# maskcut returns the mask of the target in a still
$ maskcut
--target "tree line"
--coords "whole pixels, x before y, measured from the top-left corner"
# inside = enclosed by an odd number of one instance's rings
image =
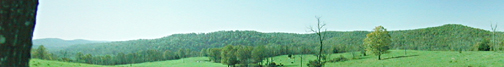
[[[272,57],[281,55],[285,55],[306,54],[315,54],[319,51],[314,50],[315,47],[310,48],[306,47],[293,46],[281,45],[273,45],[269,44],[271,45],[254,46],[256,47],[251,46],[237,45],[236,46],[230,45],[220,48],[210,48],[202,50],[200,55],[208,57],[210,62],[221,63],[225,64],[229,66],[234,67],[235,65],[244,66],[253,66],[268,65],[276,65],[278,64],[274,64],[274,60]],[[331,52],[329,51],[323,51],[326,52]]]
[[[188,50],[190,49],[179,49],[178,51],[162,50],[164,51],[158,50],[144,50],[133,53],[118,53],[114,55],[99,55],[85,54],[80,52],[73,56],[74,57],[68,56],[60,56],[54,55],[54,54],[47,51],[45,47],[42,45],[37,48],[38,49],[33,49],[32,53],[32,58],[34,58],[46,60],[55,60],[67,62],[74,62],[91,64],[106,65],[110,65],[129,64],[147,62],[158,61],[171,60],[190,57],[197,56],[199,56],[199,52]]]

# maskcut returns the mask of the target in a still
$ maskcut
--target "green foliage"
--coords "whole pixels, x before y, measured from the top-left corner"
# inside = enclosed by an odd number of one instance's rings
[[[67,48],[67,51],[75,53],[80,52],[96,55],[116,54],[120,52],[127,53],[133,53],[142,50],[147,50],[151,49],[164,51],[165,50],[177,51],[179,48],[175,47],[184,47],[194,51],[200,51],[204,48],[219,48],[229,44],[234,45],[256,46],[269,44],[311,47],[320,46],[316,44],[316,36],[312,34],[275,33],[264,33],[253,31],[216,31],[218,32],[204,33],[177,34],[157,39],[152,39],[146,40],[146,39],[126,41],[87,44],[77,45]],[[392,41],[390,45],[390,49],[399,48],[405,48],[415,50],[452,50],[459,46],[470,46],[474,45],[482,39],[489,37],[489,31],[456,24],[443,25],[443,26],[409,30],[390,31],[391,39]],[[356,47],[356,45],[362,45],[362,40],[367,37],[365,35],[371,32],[365,31],[351,31],[347,32],[325,31],[326,37],[325,44],[330,44],[324,46],[335,46],[339,52],[344,52],[362,50],[362,47]],[[462,49],[471,49],[473,48],[468,48],[462,47]]]
[[[413,50],[409,50],[411,55],[414,55],[400,58],[394,58],[387,60],[377,60],[374,58],[367,58],[367,57],[356,60],[348,60],[343,62],[331,63],[325,63],[324,67],[367,67],[371,66],[400,67],[435,67],[439,66],[454,67],[466,67],[470,66],[483,67],[503,67],[504,65],[500,62],[504,57],[504,53],[483,51],[468,51],[463,54],[458,54],[457,52],[447,51],[429,51]],[[213,63],[202,61],[208,59],[207,57],[190,57],[188,58],[184,58],[184,61],[195,61],[193,62],[187,62],[183,63],[182,60],[168,60],[155,62],[141,63],[136,63],[131,65],[134,67],[226,67],[226,65],[219,63]],[[46,60],[34,59],[30,59],[30,67],[130,67],[130,64],[116,65],[99,65],[79,63],[65,62]],[[294,55],[298,59],[290,59],[285,55],[272,57],[278,60],[283,60],[281,61],[275,61],[276,64],[284,64],[284,67],[300,67],[300,61],[301,60],[297,57],[302,55]],[[396,57],[404,55],[402,50],[389,50],[392,51],[388,54],[384,55],[384,57]],[[342,55],[346,57],[351,56],[351,54],[347,52],[348,53],[341,53],[331,55],[335,57]],[[303,55],[305,60],[312,59],[316,59],[316,57],[312,55]],[[450,63],[449,61],[452,61],[452,58],[458,62],[454,63]],[[307,67],[306,61],[302,65],[305,67]],[[289,60],[297,60],[293,63]],[[50,63],[50,66],[46,65]],[[374,57],[373,55],[369,57]],[[203,62],[196,62],[201,61]]]
[[[321,67],[327,62],[320,62],[317,60],[312,60],[308,62],[307,65],[307,66],[312,67]]]
[[[80,52],[79,52],[74,56],[76,56],[75,59],[76,61],[74,62],[78,62],[83,63],[85,62],[83,58],[84,56],[84,54]]]
[[[252,57],[252,53],[253,47],[249,46],[238,46],[236,47],[237,51],[235,54],[236,57],[237,55],[237,59],[240,61],[240,64],[249,64],[251,60],[250,60]]]
[[[458,24],[447,24],[442,26],[436,27],[432,27],[420,29],[413,30],[395,31],[391,31],[390,33],[393,41],[391,46],[392,48],[396,47],[401,46],[399,42],[405,42],[402,44],[408,44],[407,48],[413,50],[469,50],[474,49],[469,47],[475,45],[483,39],[489,38],[490,36],[490,31],[485,30],[466,26]],[[402,35],[397,35],[399,34],[404,34]]]
[[[372,52],[373,54],[377,55],[379,60],[381,60],[381,55],[385,53],[390,49],[389,46],[391,42],[391,37],[387,30],[383,27],[381,26],[379,26],[374,29],[374,32],[367,34],[367,38],[364,39],[364,44],[367,45],[367,50]]]
[[[187,49],[181,48],[183,49],[179,49],[177,52],[177,54],[179,58],[185,58],[189,56],[191,52],[189,51],[191,50]]]
[[[326,61],[329,62],[340,62],[349,60],[342,55],[339,56],[341,57],[333,58],[332,60]]]
[[[207,54],[208,50],[207,52],[208,49],[205,48],[200,51],[200,56],[204,56],[202,57],[207,56],[208,56],[208,52]]]
[[[110,65],[136,63],[155,61],[170,60],[182,58],[183,57],[178,55],[186,55],[186,57],[196,56],[200,56],[202,51],[207,52],[202,54],[207,54],[211,61],[221,62],[221,49],[217,50],[212,50],[215,48],[221,48],[227,45],[241,45],[253,47],[263,46],[262,50],[260,49],[255,49],[251,50],[252,57],[250,60],[251,63],[261,62],[264,58],[281,55],[294,54],[318,54],[319,46],[315,33],[307,34],[283,33],[263,33],[255,31],[216,31],[218,32],[202,33],[176,34],[157,39],[145,39],[125,41],[74,45],[65,49],[71,57],[66,58],[74,58],[76,62],[85,62],[77,56],[80,51],[82,56],[89,54],[93,55],[94,59],[101,62],[95,62],[95,64],[102,64],[101,59],[103,56],[110,55],[115,63]],[[409,30],[389,31],[391,42],[388,49],[400,49],[405,48],[409,50],[441,50],[476,49],[468,47],[477,45],[483,39],[488,38],[489,32],[481,29],[473,28],[457,24],[448,24],[443,26]],[[337,53],[360,51],[362,51],[366,48],[362,46],[364,42],[363,41],[370,32],[366,31],[350,31],[346,32],[330,31],[324,31],[326,39],[324,41],[324,53],[330,52]],[[186,48],[183,50],[191,50],[183,54],[179,52],[180,48]],[[55,56],[60,56],[64,55],[52,52]],[[235,54],[240,52],[238,49]],[[237,60],[243,63],[241,59]]]
[[[126,64],[137,63],[153,61],[169,60],[174,59],[179,59],[180,57],[185,55],[179,55],[179,54],[168,50],[164,51],[152,50],[142,50],[144,51],[140,51],[133,53],[126,54],[124,53],[119,53],[115,55],[100,55],[84,54],[80,52],[76,54],[75,59],[76,60],[72,62],[76,62],[92,64],[109,65]],[[180,53],[181,52],[194,53],[194,52],[181,49]],[[188,57],[190,56],[185,56]]]
[[[230,45],[226,46],[222,49],[221,55],[222,59],[221,58],[221,63],[226,64],[232,66],[233,66],[238,63],[238,60],[235,54],[236,52],[236,50],[234,46]]]
[[[57,60],[57,57],[53,56],[53,54],[47,51],[45,47],[43,46],[45,45],[40,45],[37,49],[33,49],[36,50],[31,53],[33,59],[34,58],[35,58],[47,60]]]
[[[223,51],[219,48],[211,48],[208,53],[209,57],[210,60],[214,62],[221,62],[221,51]]]
[[[485,40],[481,40],[483,41],[477,44],[478,47],[477,48],[478,51],[489,51],[490,50],[489,41],[490,43],[489,39],[483,39]]]
[[[262,61],[262,59],[263,61],[265,57],[266,59],[267,55],[265,54],[265,50],[266,50],[264,46],[256,46],[252,52],[252,58],[254,59],[254,63],[261,63]]]
[[[32,40],[33,45],[32,48],[36,48],[42,45],[44,45],[45,48],[48,48],[46,50],[51,52],[58,51],[73,45],[82,44],[99,43],[103,43],[107,41],[92,41],[79,39],[73,40],[65,40],[57,38],[45,38],[43,39],[36,39]]]

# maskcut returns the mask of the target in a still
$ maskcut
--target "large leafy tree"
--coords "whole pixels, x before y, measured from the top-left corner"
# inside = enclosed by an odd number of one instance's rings
[[[230,45],[225,46],[222,50],[221,57],[222,57],[221,62],[221,63],[226,64],[229,66],[235,67],[233,66],[238,63],[237,57],[235,56],[235,52],[237,51],[234,46]]]
[[[253,49],[253,47],[247,46],[241,46],[237,47],[237,52],[235,54],[240,62],[242,64],[248,65],[246,64],[250,63],[248,62],[251,57],[252,57],[251,53]]]
[[[214,62],[220,62],[221,58],[221,51],[223,51],[219,48],[213,48],[209,50],[208,53],[209,59]]]
[[[38,0],[0,0],[0,67],[28,67],[29,63],[30,53],[32,45],[32,39],[33,33],[35,26],[35,22],[38,3]]]
[[[364,44],[368,45],[367,46],[367,50],[372,52],[374,54],[378,56],[378,60],[381,60],[381,55],[388,52],[386,51],[390,49],[389,46],[390,45],[392,41],[391,42],[391,37],[387,31],[383,26],[377,26],[379,27],[375,27],[374,31],[366,35],[368,36],[364,39]]]
[[[267,54],[264,53],[266,48],[264,47],[266,46],[256,46],[252,51],[252,57],[254,61],[254,63],[259,63],[259,65],[262,61],[262,59],[263,61],[266,56],[267,58]]]

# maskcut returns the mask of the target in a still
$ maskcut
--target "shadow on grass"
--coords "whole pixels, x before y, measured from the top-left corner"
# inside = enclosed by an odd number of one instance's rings
[[[351,60],[360,60],[370,58],[372,57],[367,56],[363,56],[365,57],[361,57],[349,58]]]
[[[420,56],[418,55],[409,55],[407,56],[398,56],[394,57],[384,58],[382,60],[392,59],[396,58],[400,58],[409,57]]]

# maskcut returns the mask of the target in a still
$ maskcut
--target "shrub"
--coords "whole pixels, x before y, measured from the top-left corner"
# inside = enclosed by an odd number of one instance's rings
[[[307,66],[312,67],[321,67],[326,63],[324,62],[319,62],[316,60],[311,60],[313,61],[309,61],[309,64],[308,62]]]
[[[268,64],[267,67],[282,67],[284,65],[280,63],[278,64],[274,62],[272,62]]]
[[[349,60],[342,55],[339,56],[341,57],[335,58],[334,59],[327,61],[330,62],[340,62]]]

